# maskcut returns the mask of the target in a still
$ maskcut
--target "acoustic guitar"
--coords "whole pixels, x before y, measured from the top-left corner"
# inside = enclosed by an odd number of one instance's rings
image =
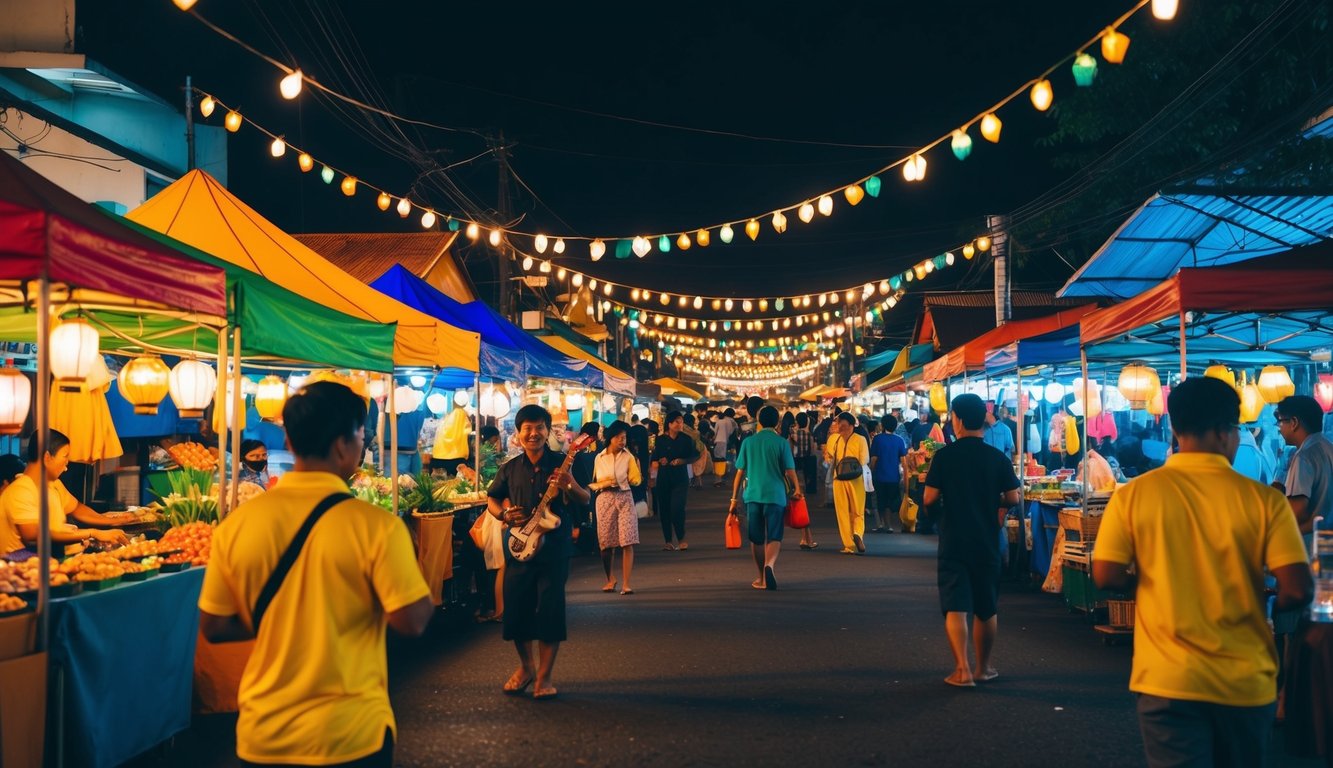
[[[561,522],[559,517],[550,512],[549,506],[561,489],[550,484],[528,521],[521,526],[516,526],[509,529],[509,550],[514,559],[521,562],[528,561],[536,555],[542,544],[546,533],[559,527]],[[594,440],[591,436],[580,434],[568,448],[567,455],[557,472],[568,472],[577,453]]]

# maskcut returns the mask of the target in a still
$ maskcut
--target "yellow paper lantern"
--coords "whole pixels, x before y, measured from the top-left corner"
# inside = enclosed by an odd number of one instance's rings
[[[981,236],[976,239],[975,243],[977,251],[986,252],[991,248],[992,242],[988,236]]]
[[[298,166],[303,173],[311,171],[313,168],[314,162],[312,156],[303,152],[298,157]]]
[[[200,111],[203,117],[210,117],[215,110],[216,106],[216,102],[213,97],[209,95],[205,95],[199,104]]]
[[[697,231],[695,238],[697,243],[700,247],[706,247],[710,245],[711,241],[710,233],[708,229],[701,229]]]
[[[215,371],[211,366],[196,360],[182,360],[171,371],[169,378],[169,393],[182,418],[200,418],[207,407],[212,401],[216,388],[217,380]]]
[[[21,433],[31,406],[31,383],[25,374],[14,368],[5,367],[0,369],[0,435],[17,435]]]
[[[357,180],[355,177],[348,175],[343,178],[340,185],[340,189],[345,196],[354,196],[356,192]]]
[[[265,377],[258,382],[254,399],[254,405],[261,418],[267,421],[272,421],[280,417],[288,395],[287,382],[275,375],[270,375]],[[362,388],[366,388],[364,380],[361,381]]]
[[[969,243],[962,247],[962,252],[965,259],[970,260],[974,257],[976,250],[973,244]]]
[[[988,113],[983,116],[980,125],[980,131],[984,138],[993,143],[997,143],[1000,138],[1002,127],[1002,121],[993,113]]]
[[[1147,408],[1156,391],[1160,398],[1160,380],[1155,370],[1146,366],[1138,364],[1132,364],[1124,368],[1121,373],[1117,385],[1120,392],[1129,401],[1131,409],[1140,410]]]
[[[1215,378],[1225,382],[1234,389],[1237,387],[1236,380],[1234,373],[1224,365],[1217,364],[1207,368],[1204,373],[1205,377]]]
[[[93,370],[100,355],[99,349],[100,337],[96,329],[85,320],[80,318],[62,322],[51,332],[49,340],[51,372],[57,380],[75,386],[83,384]]]
[[[1155,389],[1148,403],[1147,410],[1150,415],[1155,416],[1162,416],[1165,411],[1165,398],[1163,394],[1162,387],[1158,385]]]
[[[859,204],[864,197],[864,191],[859,184],[853,184],[845,188],[844,193],[844,197],[851,206],[855,206]]]
[[[752,241],[756,240],[760,231],[760,226],[756,219],[750,219],[745,226],[745,231],[747,235]]]
[[[1267,403],[1277,403],[1285,398],[1295,394],[1295,385],[1285,367],[1276,365],[1271,365],[1263,367],[1257,380],[1257,384],[1260,394]]]
[[[227,131],[234,133],[238,131],[242,124],[243,120],[241,115],[238,111],[232,110],[226,114],[224,121],[224,125]]]
[[[1030,91],[1030,100],[1034,107],[1039,111],[1046,111],[1051,105],[1053,101],[1053,92],[1051,82],[1045,78],[1035,83]]]
[[[1265,401],[1256,383],[1242,383],[1240,390],[1241,405],[1240,410],[1240,419],[1242,423],[1252,423],[1258,420],[1265,405]]]
[[[937,382],[932,384],[929,390],[929,399],[932,410],[936,413],[942,415],[948,410],[948,400],[946,388],[942,383]]]
[[[159,358],[154,356],[133,358],[120,370],[118,381],[120,395],[134,406],[135,413],[141,415],[157,415],[159,405],[169,392],[170,368]]]
[[[1110,64],[1122,64],[1130,42],[1130,38],[1112,28],[1107,28],[1101,39],[1101,49],[1103,58]]]
[[[1084,383],[1081,378],[1075,378],[1072,387],[1076,402],[1082,405],[1085,418],[1091,419],[1097,417],[1102,411],[1102,399],[1100,385],[1097,381],[1087,380],[1087,397],[1085,402]]]

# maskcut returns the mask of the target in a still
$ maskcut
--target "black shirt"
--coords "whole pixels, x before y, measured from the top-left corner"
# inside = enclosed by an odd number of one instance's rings
[[[934,455],[924,485],[938,489],[941,494],[939,521],[939,558],[978,563],[999,563],[999,511],[1002,507],[1001,494],[1019,488],[1019,482],[1007,457],[1001,452],[977,437],[964,437],[939,449]]]
[[[695,447],[693,439],[682,431],[674,439],[667,434],[659,435],[655,442],[654,449],[651,457],[654,462],[664,458],[673,461],[678,459],[683,461],[682,465],[662,467],[659,472],[666,470],[686,473],[686,466],[698,459],[699,454]]]
[[[564,461],[566,455],[546,449],[535,466],[529,460],[526,453],[515,456],[501,466],[488,491],[488,497],[502,501],[508,499],[510,505],[532,510],[537,506],[549,486],[550,479]],[[545,534],[546,540],[533,559],[539,560],[560,556],[569,557],[572,547],[572,530],[571,509],[566,505],[563,491],[555,496],[548,507],[549,511],[560,518],[560,527]]]

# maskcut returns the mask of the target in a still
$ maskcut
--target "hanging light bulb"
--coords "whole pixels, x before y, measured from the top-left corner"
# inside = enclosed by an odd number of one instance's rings
[[[978,251],[985,252],[990,250],[992,243],[991,238],[984,235],[977,238],[975,242]]]
[[[498,228],[494,228],[489,232],[488,239],[490,246],[497,247],[501,244],[502,238],[502,230]]]
[[[651,245],[645,237],[637,236],[632,240],[632,251],[637,257],[642,258],[651,250]]]
[[[384,192],[380,192],[377,198],[377,208],[382,211],[387,211],[391,205],[392,200],[391,196]]]
[[[556,254],[563,254],[566,248],[565,242],[562,238],[558,238],[556,242],[553,247],[553,252]]]
[[[725,307],[725,311],[729,312],[733,311],[734,303],[732,299],[729,298],[724,301]]]
[[[693,245],[688,235],[681,233],[676,240],[676,246],[681,250],[687,250]]]
[[[525,271],[530,271],[533,265],[533,258],[530,256],[525,256],[522,262],[522,269]]]
[[[909,182],[915,182],[924,180],[925,176],[927,163],[923,156],[919,154],[915,154],[907,159],[903,166],[903,171],[904,179]]]
[[[670,295],[663,291],[660,295],[660,302],[664,307],[670,303]]]
[[[332,168],[327,165],[323,165],[321,169],[320,176],[322,181],[327,184],[331,184],[333,181],[336,175]]]
[[[588,285],[589,283],[589,291],[596,291],[598,283],[596,279],[590,279]]]
[[[160,358],[153,356],[132,358],[122,369],[118,377],[118,392],[133,406],[136,414],[143,415],[157,415],[159,403],[168,395],[170,370]]]
[[[277,158],[282,157],[286,151],[286,142],[281,138],[274,138],[270,145],[270,153],[272,157]]]
[[[815,210],[813,205],[808,202],[800,206],[798,210],[798,218],[804,223],[809,223],[813,218]]]
[[[845,299],[848,304],[854,301],[856,295],[854,290],[850,290],[846,292]]]
[[[561,281],[565,280],[567,276],[567,270],[562,266],[557,269],[556,274],[557,279]],[[580,283],[581,285],[581,278]]]
[[[1146,408],[1155,393],[1160,394],[1160,380],[1155,370],[1140,364],[1130,364],[1123,369],[1117,382],[1117,386],[1121,393],[1130,404],[1132,410],[1142,410]]]
[[[694,309],[701,309],[703,304],[702,298],[696,296],[693,302]]]
[[[303,72],[298,68],[281,79],[279,87],[280,93],[283,98],[287,100],[293,100],[297,98],[302,90],[303,82]]]
[[[684,308],[688,306],[689,302],[688,298],[684,296],[680,296],[678,299],[678,305],[680,308]]]
[[[955,129],[951,134],[951,141],[950,145],[953,153],[958,160],[965,160],[970,154],[972,150],[972,139],[965,129]]]
[[[205,95],[199,105],[200,111],[203,117],[210,117],[216,108],[216,102],[211,95]]]
[[[947,252],[944,255],[946,265],[950,266],[954,265],[955,261],[955,255],[951,252]]]
[[[844,190],[844,196],[848,203],[853,207],[859,204],[864,197],[865,193],[860,184],[853,184],[848,186]]]
[[[88,321],[78,318],[62,322],[51,331],[49,338],[51,372],[56,379],[76,385],[83,384],[95,367],[100,358],[99,346],[100,334]]]
[[[833,200],[830,195],[824,194],[818,200],[818,210],[821,215],[826,216],[830,216],[833,209]]]
[[[1154,17],[1160,20],[1172,20],[1176,15],[1178,8],[1178,0],[1152,0],[1151,5],[1151,12]]]
[[[550,274],[552,270],[551,263],[550,261],[543,260],[540,264],[539,268],[539,272],[543,274]]]
[[[298,165],[302,173],[308,172],[313,169],[314,162],[312,157],[307,153],[302,152],[298,157]]]
[[[710,306],[713,311],[718,311],[721,309],[722,303],[720,299],[713,299]]]
[[[1119,64],[1123,62],[1131,38],[1108,26],[1101,40],[1101,49],[1103,58],[1110,64]]]
[[[980,124],[980,131],[985,139],[993,143],[999,142],[1002,126],[1002,121],[993,113],[986,113],[983,117]]]
[[[865,190],[868,195],[873,198],[878,198],[882,185],[881,179],[877,176],[870,176],[865,182]]]
[[[224,119],[224,126],[227,131],[234,133],[238,131],[242,124],[243,120],[242,116],[237,110],[229,110]]]
[[[914,268],[914,272],[917,280],[923,280],[928,271],[926,264],[924,263],[917,264]]]
[[[186,359],[179,362],[170,372],[168,385],[170,397],[177,408],[181,418],[200,418],[213,399],[217,383],[215,371],[212,367],[199,361]]]
[[[475,242],[480,237],[480,226],[475,222],[469,222],[465,230],[466,237],[471,241]]]
[[[730,244],[734,238],[734,231],[730,224],[726,224],[721,227],[719,231],[720,240],[725,244]]]
[[[583,276],[579,273],[575,273],[572,280],[572,283],[575,288],[581,287],[583,283]],[[557,277],[563,280],[565,275],[561,274]],[[560,272],[563,273],[565,269],[561,268]]]
[[[767,312],[768,308],[768,303],[767,299],[760,299],[758,302],[758,307],[760,312]]]
[[[537,234],[534,238],[534,248],[539,253],[545,253],[548,246],[548,238],[543,234]]]
[[[836,291],[828,294],[828,300],[830,304],[834,304],[838,303],[840,299],[839,295]]]
[[[21,433],[26,421],[32,401],[32,383],[24,373],[14,368],[2,367],[0,371],[0,435],[17,435]]]
[[[1080,87],[1087,87],[1092,85],[1095,79],[1097,72],[1097,64],[1095,59],[1090,55],[1085,52],[1078,55],[1075,59],[1071,68],[1076,85]]]
[[[357,186],[357,179],[354,177],[349,175],[344,177],[340,184],[340,188],[343,194],[350,197],[355,195]]]
[[[760,232],[760,226],[756,219],[750,219],[745,226],[745,231],[747,235],[752,241],[756,240]]]
[[[1034,107],[1039,111],[1046,111],[1051,105],[1053,101],[1053,92],[1051,84],[1048,79],[1043,79],[1036,82],[1030,90],[1030,100]]]
[[[400,217],[405,218],[410,215],[412,207],[410,201],[405,197],[399,199],[399,201],[396,207],[396,211]]]
[[[711,241],[710,233],[708,229],[701,229],[696,232],[695,239],[697,244],[701,247],[706,247],[710,245]]]
[[[780,234],[785,232],[787,228],[787,219],[782,210],[774,213],[772,220],[772,225],[776,232],[780,233]]]
[[[424,229],[430,229],[434,227],[437,218],[435,212],[428,210],[423,213],[420,221],[421,225]]]

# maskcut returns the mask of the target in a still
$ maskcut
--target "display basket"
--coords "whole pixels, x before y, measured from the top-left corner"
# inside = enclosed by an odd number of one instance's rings
[[[1088,542],[1096,538],[1102,519],[1102,515],[1085,515],[1081,509],[1061,509],[1058,514],[1060,526],[1066,530],[1066,536],[1078,541]]]
[[[121,582],[122,576],[115,576],[109,578],[97,580],[80,582],[85,589],[95,591],[105,590],[114,586]]]
[[[183,562],[171,563],[163,562],[160,567],[160,573],[173,573],[182,571],[190,568],[192,564],[188,561]]]
[[[122,575],[121,579],[125,582],[134,582],[143,581],[158,575],[160,569],[154,568],[152,569],[147,569],[136,572],[127,572]]]
[[[1129,600],[1107,599],[1108,622],[1111,626],[1119,628],[1133,628],[1135,624],[1135,600]]]

